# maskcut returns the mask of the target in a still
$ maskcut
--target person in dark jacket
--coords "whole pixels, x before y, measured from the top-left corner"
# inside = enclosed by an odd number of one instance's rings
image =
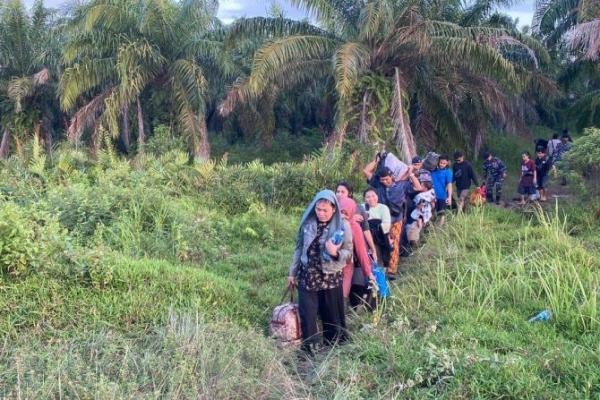
[[[353,238],[352,231],[348,224],[342,217],[340,208],[334,192],[330,190],[323,190],[317,194],[305,211],[301,221],[294,254],[288,275],[288,287],[298,287],[298,301],[300,321],[303,339],[303,349],[310,354],[319,343],[318,315],[322,319],[323,337],[327,345],[347,340],[342,287],[343,270],[353,251]],[[339,230],[344,232],[342,244],[336,245],[332,239]]]
[[[458,151],[454,153],[454,158],[455,162],[453,166],[453,180],[456,186],[459,199],[458,206],[459,211],[463,211],[466,203],[466,199],[469,197],[471,185],[479,186],[477,177],[471,163],[465,160],[464,153]]]
[[[537,188],[540,194],[540,201],[544,202],[547,201],[547,191],[546,189],[550,171],[553,163],[552,158],[547,155],[545,151],[538,151],[535,161],[537,176]]]

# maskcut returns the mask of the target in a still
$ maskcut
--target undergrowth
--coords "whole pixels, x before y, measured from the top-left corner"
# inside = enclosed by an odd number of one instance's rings
[[[560,208],[535,214],[519,214],[510,210],[486,208],[450,218],[443,229],[431,229],[417,255],[401,263],[403,274],[391,297],[377,313],[350,316],[352,341],[308,360],[278,348],[265,334],[271,310],[280,300],[302,206],[319,190],[343,178],[357,176],[358,160],[333,153],[317,154],[302,163],[228,165],[225,161],[190,165],[186,154],[174,150],[159,157],[148,155],[127,162],[110,153],[101,153],[95,163],[78,151],[62,150],[51,160],[8,161],[0,171],[0,336],[0,397],[15,398],[341,398],[597,398],[600,394],[598,291],[599,284],[597,226],[582,207]],[[526,319],[544,308],[551,308],[554,317],[546,323],[531,324]]]

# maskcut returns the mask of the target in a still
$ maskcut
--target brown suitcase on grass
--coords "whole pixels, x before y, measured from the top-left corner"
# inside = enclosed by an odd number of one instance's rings
[[[272,316],[269,327],[269,333],[271,337],[275,338],[280,346],[285,347],[296,347],[300,345],[302,341],[302,337],[299,314],[298,306],[294,301],[294,290],[289,288],[285,292],[282,301],[289,292],[290,298],[290,302],[285,303],[278,306],[273,310]]]

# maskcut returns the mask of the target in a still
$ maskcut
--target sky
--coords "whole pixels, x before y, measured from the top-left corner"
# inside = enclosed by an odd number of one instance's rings
[[[226,23],[232,22],[235,18],[242,17],[264,16],[268,13],[274,1],[280,5],[283,9],[286,17],[296,19],[301,19],[305,17],[305,13],[290,5],[288,1],[284,0],[220,0],[220,4],[218,16]],[[519,26],[531,25],[535,0],[516,0],[515,5],[505,11],[513,17],[519,18]],[[46,6],[55,7],[59,7],[65,0],[45,0]],[[33,0],[25,0],[30,6]]]
[[[226,23],[232,22],[235,18],[244,16],[249,17],[265,15],[271,7],[273,0],[220,0],[219,17]],[[519,26],[530,25],[532,20],[535,0],[521,0],[515,2],[516,4],[505,11],[512,16],[519,18]],[[305,13],[292,6],[286,0],[275,0],[284,10],[286,17],[300,19],[304,17]]]

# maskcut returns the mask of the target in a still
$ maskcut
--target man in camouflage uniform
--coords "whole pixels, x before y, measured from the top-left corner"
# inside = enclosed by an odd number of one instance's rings
[[[487,200],[490,204],[494,199],[494,190],[495,192],[495,203],[499,205],[502,194],[502,188],[503,182],[506,177],[507,168],[503,161],[488,152],[484,152],[483,172],[483,176],[486,183],[486,194]]]

